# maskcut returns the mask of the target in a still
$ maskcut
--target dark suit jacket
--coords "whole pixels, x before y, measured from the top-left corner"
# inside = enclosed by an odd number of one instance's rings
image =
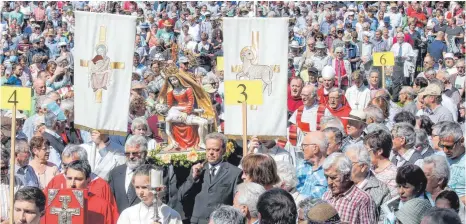
[[[128,165],[124,164],[114,168],[109,175],[109,184],[116,201],[118,208],[119,214],[125,209],[134,205],[138,204],[140,201],[136,194],[135,189],[131,182],[128,187],[128,191],[132,191],[132,197],[128,200],[127,193],[125,188],[126,170]],[[166,195],[163,195],[162,201],[172,208],[179,212],[183,212],[183,208],[181,204],[178,199],[177,194],[178,189],[176,183],[176,176],[172,166],[164,168],[164,183],[167,188]],[[147,164],[151,163],[150,161],[146,161]]]
[[[109,178],[108,182],[115,198],[120,215],[123,210],[136,204],[140,202],[140,199],[136,195],[135,189],[131,182],[129,183],[128,191],[133,191],[132,197],[128,199],[126,190],[125,189],[125,182],[127,165],[123,164],[114,168],[109,174]]]
[[[179,187],[178,195],[181,202],[190,201],[194,200],[194,207],[192,213],[191,220],[190,218],[191,223],[197,223],[208,224],[210,215],[220,204],[232,205],[235,192],[236,185],[241,182],[242,170],[234,166],[227,162],[222,162],[218,171],[211,182],[208,170],[208,164],[204,165],[204,170],[200,177],[197,181],[194,181],[191,173],[183,184]]]
[[[50,134],[46,132],[44,132],[43,135],[44,138],[48,140],[51,146],[61,155],[65,147],[66,146],[64,142],[61,138],[57,138]]]

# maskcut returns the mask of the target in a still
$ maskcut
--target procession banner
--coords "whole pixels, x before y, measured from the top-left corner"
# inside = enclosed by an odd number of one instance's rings
[[[134,46],[136,31],[136,17],[119,15],[84,12],[75,12],[76,17],[75,26],[74,78],[75,96],[75,124],[82,129],[95,129],[104,133],[113,134],[125,135],[127,131],[129,107],[129,101],[131,82],[133,58]]]
[[[272,139],[280,137],[286,137],[287,123],[287,75],[288,29],[288,18],[225,18],[223,23],[224,49],[224,78],[225,82],[233,80],[262,80],[263,104],[256,106],[248,106],[247,117],[247,136],[257,135],[262,139]],[[224,115],[225,125],[225,134],[231,137],[238,137],[242,136],[242,124],[241,119],[242,109],[241,105],[225,105],[225,111]],[[230,94],[225,91],[225,95]]]

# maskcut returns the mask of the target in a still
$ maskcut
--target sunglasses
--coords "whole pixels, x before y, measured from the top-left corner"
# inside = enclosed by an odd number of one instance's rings
[[[453,145],[449,146],[447,146],[443,144],[439,143],[441,142],[439,140],[438,146],[440,149],[444,149],[444,148],[448,151],[452,151],[453,149],[463,138],[460,138],[454,142]]]

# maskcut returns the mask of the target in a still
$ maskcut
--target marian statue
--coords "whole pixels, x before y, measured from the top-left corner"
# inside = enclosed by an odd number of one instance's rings
[[[173,65],[164,70],[165,76],[165,83],[162,88],[159,95],[159,104],[156,105],[156,112],[165,116],[166,128],[166,132],[170,144],[168,148],[175,149],[179,148],[183,150],[190,148],[200,148],[205,149],[205,137],[207,134],[209,124],[213,124],[212,127],[216,128],[215,119],[216,115],[209,96],[197,82],[185,73],[181,73],[176,66]]]

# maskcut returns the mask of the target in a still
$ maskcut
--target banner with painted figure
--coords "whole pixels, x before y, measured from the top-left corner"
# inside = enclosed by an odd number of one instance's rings
[[[82,12],[77,11],[75,14],[76,18],[75,22],[74,71],[75,103],[75,125],[82,129],[95,129],[108,133],[124,135],[127,131],[129,107],[129,101],[131,82],[134,45],[136,32],[136,17],[98,13]]]
[[[231,80],[261,80],[263,85],[263,104],[256,106],[248,106],[247,117],[247,135],[250,136],[256,135],[262,138],[269,138],[286,137],[287,125],[287,69],[288,63],[287,59],[288,53],[288,18],[225,18],[223,24],[224,48],[224,78],[225,82]],[[225,126],[224,134],[232,136],[242,136],[242,107],[239,105],[225,105],[225,112],[224,114]]]

